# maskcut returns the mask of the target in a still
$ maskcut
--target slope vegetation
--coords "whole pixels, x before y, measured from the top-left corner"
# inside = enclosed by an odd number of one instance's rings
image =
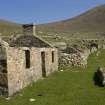
[[[43,32],[66,32],[70,33],[81,32],[105,32],[105,5],[100,5],[102,6],[99,6],[90,10],[89,10],[86,12],[78,16],[71,19],[66,20],[52,23],[46,24],[42,24],[38,26],[38,30],[42,31]]]
[[[18,32],[21,31],[21,25],[11,22],[3,20],[0,20],[0,35],[7,36],[8,36],[14,33],[14,32]]]

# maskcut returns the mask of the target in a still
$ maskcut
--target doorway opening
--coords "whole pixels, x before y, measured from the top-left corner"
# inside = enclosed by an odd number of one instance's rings
[[[42,76],[45,77],[46,77],[46,73],[45,60],[45,52],[41,52],[41,56],[42,68]]]
[[[25,50],[25,56],[26,64],[26,68],[29,69],[30,67],[30,51],[29,50]]]

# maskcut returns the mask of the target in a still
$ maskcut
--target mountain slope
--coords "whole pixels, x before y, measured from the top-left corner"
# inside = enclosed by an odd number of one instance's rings
[[[17,32],[21,30],[21,25],[11,22],[0,19],[0,34],[4,36],[6,36],[10,35],[15,32]]]
[[[47,31],[54,32],[69,32],[67,33],[76,32],[105,32],[105,5],[100,5],[102,6],[99,6],[88,11],[78,16],[71,19],[66,20],[52,23],[46,24],[38,25],[38,30],[45,32],[49,32]]]

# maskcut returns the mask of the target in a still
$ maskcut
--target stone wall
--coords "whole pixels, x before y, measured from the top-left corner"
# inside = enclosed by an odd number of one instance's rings
[[[7,52],[7,63],[8,79],[8,90],[9,96],[10,96],[17,92],[21,89],[25,87],[29,84],[33,82],[33,81],[37,81],[37,80],[42,78],[42,69],[41,52],[44,51],[45,53],[45,62],[46,72],[46,76],[47,76],[52,72],[58,69],[58,54],[57,49],[53,48],[40,48],[30,47],[32,48],[24,47],[17,47],[19,48],[12,47],[8,47]],[[27,69],[25,65],[26,65],[25,52],[25,50],[29,50],[30,52],[30,68]],[[52,51],[54,51],[54,59],[55,59],[53,63],[52,62]]]
[[[91,53],[93,53],[97,51],[97,48],[96,47],[92,47],[91,49]]]
[[[59,64],[61,65],[65,65],[78,66],[86,66],[87,64],[87,60],[90,53],[90,50],[84,50],[83,52],[79,52],[79,51],[75,53],[69,53],[71,54],[63,53],[61,54],[59,58]]]

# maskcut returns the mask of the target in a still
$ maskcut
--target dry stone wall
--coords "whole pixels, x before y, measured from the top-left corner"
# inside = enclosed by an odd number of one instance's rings
[[[59,64],[61,65],[65,65],[78,66],[84,66],[84,68],[87,64],[87,60],[90,53],[90,50],[84,50],[83,52],[71,53],[69,54],[65,53],[61,53],[59,60]]]

